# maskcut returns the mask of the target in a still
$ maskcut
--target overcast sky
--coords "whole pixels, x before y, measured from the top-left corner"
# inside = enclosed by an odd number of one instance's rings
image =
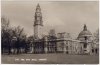
[[[54,2],[50,1],[44,1],[40,2],[39,0],[39,2],[33,1],[18,1],[12,0],[14,1],[2,1],[1,6],[1,15],[4,16],[5,16],[10,19],[10,22],[12,26],[16,26],[21,25],[19,26],[24,27],[26,34],[31,35],[35,34],[33,32],[33,26],[35,10],[38,3],[39,3],[42,11],[43,20],[44,28],[44,35],[45,33],[47,34],[49,30],[54,28],[56,30],[56,34],[58,32],[64,32],[71,33],[71,34],[74,38],[78,36],[79,32],[81,32],[83,29],[84,24],[86,24],[88,29],[91,33],[94,33],[99,27],[99,3],[95,1],[84,1],[86,2],[80,1],[82,2],[78,1],[66,1],[62,2],[52,1]]]

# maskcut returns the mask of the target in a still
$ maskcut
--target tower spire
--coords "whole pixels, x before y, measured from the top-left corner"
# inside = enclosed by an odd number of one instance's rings
[[[37,7],[41,7],[40,6],[38,2]]]
[[[35,25],[39,25],[43,26],[42,16],[41,9],[39,3],[38,3],[36,7],[35,18],[34,27]]]
[[[41,12],[41,9],[39,3],[38,3],[36,7],[36,12]]]
[[[84,29],[82,30],[87,31],[87,27],[85,23],[84,25]]]

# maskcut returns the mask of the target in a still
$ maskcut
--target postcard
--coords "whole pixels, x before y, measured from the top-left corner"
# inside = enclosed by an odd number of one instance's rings
[[[9,1],[5,0],[2,0],[1,3],[1,63],[4,64],[99,64],[99,1],[44,1],[24,0],[13,0]]]

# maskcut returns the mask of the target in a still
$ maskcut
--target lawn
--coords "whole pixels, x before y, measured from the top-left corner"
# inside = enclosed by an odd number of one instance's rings
[[[62,54],[58,53],[60,54],[26,54],[12,55],[2,55],[2,61],[1,59],[2,64],[98,64],[99,62],[99,55],[69,55],[61,53]]]

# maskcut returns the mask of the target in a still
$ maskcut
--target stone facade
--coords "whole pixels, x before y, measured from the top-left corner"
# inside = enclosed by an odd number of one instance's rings
[[[95,44],[93,41],[93,37],[90,31],[88,30],[86,25],[84,25],[83,29],[79,34],[77,38],[78,39],[73,40],[75,39],[72,39],[69,33],[63,32],[57,34],[56,35],[55,30],[50,30],[50,33],[49,34],[42,37],[42,34],[39,32],[42,32],[40,28],[44,27],[43,26],[42,15],[41,10],[39,5],[38,3],[36,10],[35,16],[34,29],[34,34],[35,40],[31,43],[33,43],[32,46],[33,48],[30,49],[32,50],[31,53],[58,53],[73,54],[91,54],[95,53],[93,52]]]

